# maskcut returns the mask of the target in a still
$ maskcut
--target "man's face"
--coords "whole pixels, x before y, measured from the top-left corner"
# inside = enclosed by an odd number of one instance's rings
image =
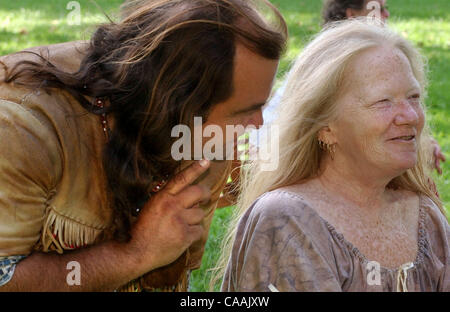
[[[279,61],[267,59],[249,50],[244,45],[237,43],[233,72],[233,93],[231,97],[225,101],[217,104],[212,108],[208,118],[203,126],[216,125],[222,129],[224,136],[224,140],[230,141],[231,138],[225,138],[226,130],[227,125],[235,126],[242,125],[243,127],[252,126],[259,128],[263,123],[262,109],[270,95]]]

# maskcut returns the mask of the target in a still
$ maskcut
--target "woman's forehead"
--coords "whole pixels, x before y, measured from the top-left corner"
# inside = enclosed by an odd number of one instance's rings
[[[388,46],[381,46],[379,47],[371,48],[355,56],[349,65],[344,76],[347,85],[353,88],[372,89],[379,85],[388,85],[393,81],[400,79],[407,83],[412,83],[410,78],[414,78],[409,60],[402,51],[394,47]]]

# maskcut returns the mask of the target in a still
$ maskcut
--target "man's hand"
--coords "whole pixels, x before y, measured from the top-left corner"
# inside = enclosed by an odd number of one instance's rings
[[[199,203],[208,201],[211,195],[209,189],[200,185],[190,185],[209,168],[209,161],[203,160],[191,165],[179,173],[160,191],[151,197],[142,210],[138,219],[131,230],[132,238],[129,244],[132,250],[138,253],[142,259],[141,264],[147,272],[175,261],[193,242],[200,239],[204,231],[201,222],[205,215],[204,211],[199,207]]]
[[[5,285],[0,287],[0,291],[95,291],[106,290],[111,291],[152,270],[170,263],[177,259],[193,242],[201,238],[204,231],[200,225],[205,213],[198,207],[198,203],[209,199],[210,193],[204,186],[190,186],[194,180],[207,170],[209,163],[197,162],[184,170],[168,183],[166,187],[151,198],[142,210],[141,214],[132,229],[132,240],[128,243],[121,243],[113,241],[108,241],[62,254],[35,252],[17,264],[12,280]],[[77,261],[80,265],[81,285],[67,285],[67,263]]]

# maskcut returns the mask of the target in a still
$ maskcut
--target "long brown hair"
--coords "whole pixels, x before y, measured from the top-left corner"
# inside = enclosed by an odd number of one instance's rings
[[[253,1],[237,0],[141,0],[125,5],[120,23],[113,22],[99,26],[90,41],[90,45],[77,73],[68,73],[56,67],[43,57],[41,62],[23,61],[17,64],[7,72],[5,82],[14,82],[31,88],[58,89],[68,92],[89,112],[95,114],[109,113],[113,116],[115,124],[107,144],[104,149],[103,162],[108,182],[108,188],[114,213],[113,227],[116,240],[128,241],[132,217],[149,199],[148,189],[152,182],[160,177],[173,174],[177,170],[179,163],[174,161],[170,154],[172,140],[170,136],[171,130],[177,124],[191,124],[194,115],[206,118],[212,106],[227,99],[232,93],[232,79],[235,45],[237,40],[254,52],[268,59],[279,59],[284,49],[287,35],[287,27],[280,13],[267,0],[257,1],[265,5],[276,18],[279,28],[270,25],[262,18]],[[89,98],[105,98],[111,104],[99,110]]]

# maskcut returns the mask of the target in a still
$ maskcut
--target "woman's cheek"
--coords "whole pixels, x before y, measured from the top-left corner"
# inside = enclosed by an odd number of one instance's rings
[[[420,108],[418,113],[419,119],[419,123],[417,131],[420,133],[421,133],[424,127],[425,121],[425,114],[422,108]]]
[[[377,149],[379,148],[383,149],[384,147],[382,146],[386,139],[386,134],[390,128],[393,121],[393,115],[391,109],[383,109],[379,110],[371,110],[365,117],[360,125],[361,127],[361,131],[364,142],[364,148],[371,150]]]

